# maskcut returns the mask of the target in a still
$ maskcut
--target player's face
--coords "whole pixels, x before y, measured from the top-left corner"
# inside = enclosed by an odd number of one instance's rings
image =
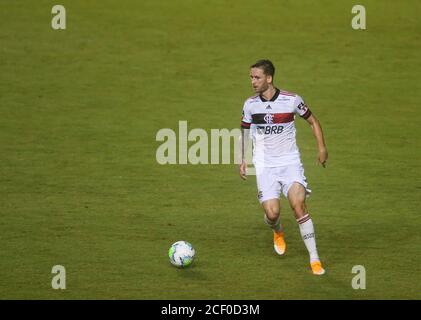
[[[253,88],[256,93],[262,93],[268,89],[269,85],[272,81],[272,77],[270,76],[265,75],[262,69],[258,68],[251,68],[250,72],[250,76],[251,82]]]

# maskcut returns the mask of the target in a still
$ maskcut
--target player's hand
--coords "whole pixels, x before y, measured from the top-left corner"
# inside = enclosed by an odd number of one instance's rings
[[[322,149],[320,149],[318,155],[318,164],[320,164],[324,167],[326,167],[326,163],[328,158],[328,153],[326,148]]]
[[[239,168],[239,172],[240,176],[243,180],[246,180],[247,179],[246,172],[246,168],[247,166],[245,161],[244,161],[240,164]]]

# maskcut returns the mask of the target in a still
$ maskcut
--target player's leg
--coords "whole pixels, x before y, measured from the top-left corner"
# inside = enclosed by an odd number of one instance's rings
[[[296,220],[297,220],[302,238],[309,253],[310,257],[310,263],[312,270],[314,274],[321,275],[325,273],[325,271],[322,267],[319,256],[317,251],[315,234],[314,227],[312,220],[308,212],[305,204],[306,192],[306,188],[302,184],[297,182],[293,182],[288,188],[287,195],[290,205],[294,212]]]
[[[262,206],[265,212],[264,216],[264,220],[267,225],[273,230],[274,246],[275,252],[282,256],[285,252],[286,248],[286,244],[284,238],[283,227],[280,220],[280,203],[278,198],[274,199],[270,199],[262,202]]]
[[[264,221],[274,232],[278,233],[283,232],[283,227],[280,221],[280,206],[279,199],[277,198],[275,199],[270,199],[262,202],[262,206],[264,210],[265,214],[264,215]]]
[[[273,168],[263,168],[256,171],[256,178],[258,190],[258,198],[264,210],[264,222],[273,230],[274,244],[274,248],[277,253],[281,255],[284,254],[286,247],[283,234],[283,227],[280,220],[280,206],[279,202],[280,190],[280,185],[275,176]]]

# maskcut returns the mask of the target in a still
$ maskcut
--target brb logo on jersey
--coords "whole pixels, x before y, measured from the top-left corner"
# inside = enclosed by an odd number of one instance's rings
[[[264,135],[273,134],[278,134],[282,133],[283,129],[283,126],[278,125],[275,125],[271,126],[257,126],[257,132],[260,134],[266,134]],[[269,113],[267,113],[263,118],[266,123],[269,124],[273,124],[274,119],[274,115]]]
[[[269,113],[265,115],[264,118],[265,122],[269,124],[272,124],[273,122],[273,118],[275,117],[271,114]]]
[[[284,127],[280,125],[275,125],[271,126],[257,126],[257,133],[260,134],[268,135],[269,134],[281,134],[283,131]]]

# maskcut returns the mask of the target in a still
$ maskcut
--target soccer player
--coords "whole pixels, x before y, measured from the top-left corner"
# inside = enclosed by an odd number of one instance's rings
[[[256,170],[256,177],[258,192],[258,198],[265,212],[264,219],[267,225],[273,230],[274,240],[274,248],[277,254],[284,255],[286,248],[283,229],[280,219],[280,204],[279,199],[281,191],[288,200],[300,229],[301,236],[309,253],[312,273],[320,276],[325,273],[317,251],[315,233],[312,219],[306,207],[305,200],[311,191],[308,187],[296,142],[295,115],[299,116],[308,122],[316,139],[318,147],[318,161],[324,168],[328,155],[320,123],[299,95],[274,88],[273,80],[276,69],[270,60],[259,60],[250,67],[250,75],[251,83],[256,95],[246,100],[244,104],[241,124],[242,130],[241,142],[242,156],[239,168],[241,178],[245,180],[247,165],[245,159],[246,150],[251,135],[253,143],[253,163]]]

